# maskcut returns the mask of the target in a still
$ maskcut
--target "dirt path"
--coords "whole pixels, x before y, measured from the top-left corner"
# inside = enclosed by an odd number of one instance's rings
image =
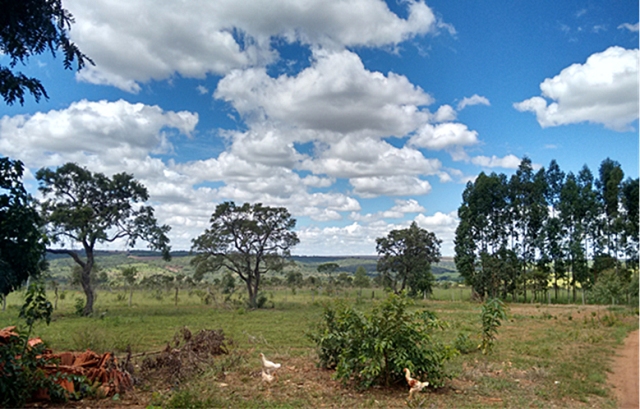
[[[618,401],[619,408],[624,409],[635,409],[639,408],[639,358],[638,354],[639,342],[639,331],[635,330],[625,340],[624,347],[618,351],[613,364],[613,373],[609,375],[609,382],[612,386],[615,395]]]

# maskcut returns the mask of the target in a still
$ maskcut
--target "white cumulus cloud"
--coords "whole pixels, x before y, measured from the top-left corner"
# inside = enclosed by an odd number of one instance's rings
[[[601,124],[608,128],[619,131],[630,130],[632,122],[638,119],[639,103],[638,80],[639,50],[613,46],[602,52],[591,55],[584,64],[574,64],[564,69],[555,77],[545,79],[541,85],[542,96],[536,96],[515,104],[514,107],[521,112],[529,111],[535,113],[540,126],[546,127],[585,122]]]
[[[255,0],[249,1],[221,0],[213,1],[195,0],[176,2],[160,2],[153,0],[68,0],[65,5],[77,20],[70,32],[72,40],[97,63],[79,72],[79,78],[92,83],[111,85],[130,92],[139,92],[142,84],[152,80],[164,80],[176,75],[189,78],[203,78],[209,74],[225,75],[234,69],[265,65],[278,59],[277,53],[271,46],[271,38],[282,38],[289,42],[299,42],[313,47],[338,48],[361,46],[370,47],[393,46],[419,35],[436,32],[442,27],[451,32],[451,27],[437,20],[432,11],[424,2],[411,0],[404,2],[408,16],[404,19],[392,12],[383,0],[361,0],[339,1],[311,0],[303,2],[296,0]]]

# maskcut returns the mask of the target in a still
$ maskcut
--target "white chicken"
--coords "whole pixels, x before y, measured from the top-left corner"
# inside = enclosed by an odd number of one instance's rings
[[[265,371],[263,368],[261,373],[262,375],[262,381],[268,383],[272,383],[275,379],[274,375],[272,375],[266,372]]]
[[[404,368],[405,378],[407,381],[410,388],[409,394],[409,398],[412,398],[414,394],[420,391],[429,385],[429,381],[422,382],[411,377],[410,371],[408,368]]]
[[[281,363],[275,363],[266,359],[265,355],[261,352],[260,355],[262,363],[263,373],[265,373],[269,375],[272,375],[275,371],[281,367]]]

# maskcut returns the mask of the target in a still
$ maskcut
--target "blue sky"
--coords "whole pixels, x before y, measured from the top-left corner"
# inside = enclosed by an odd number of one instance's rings
[[[159,220],[172,226],[171,237],[173,249],[190,249],[191,239],[203,232],[216,205],[222,201],[255,202],[287,207],[296,219],[300,244],[293,253],[309,255],[375,254],[375,239],[415,221],[442,239],[442,255],[452,255],[458,208],[465,184],[482,171],[511,174],[525,155],[537,166],[546,166],[555,158],[564,172],[577,172],[585,163],[595,175],[605,157],[619,161],[627,177],[638,178],[638,1],[475,1],[283,0],[158,2],[150,0],[72,0],[62,2],[77,19],[70,32],[72,40],[97,64],[78,72],[62,70],[60,57],[35,56],[18,69],[42,79],[50,98],[37,104],[29,97],[24,105],[0,106],[0,154],[24,161],[29,169],[25,182],[36,195],[35,171],[43,166],[57,167],[70,160],[102,173],[131,172],[148,187]],[[109,249],[123,249],[119,242]]]

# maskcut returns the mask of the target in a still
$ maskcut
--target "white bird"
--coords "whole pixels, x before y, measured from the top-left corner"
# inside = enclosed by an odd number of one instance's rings
[[[274,372],[281,367],[281,364],[272,362],[266,359],[263,353],[259,353],[262,361],[263,374],[266,370],[266,374],[271,375],[273,371]]]
[[[405,376],[410,388],[409,394],[409,398],[412,398],[414,393],[421,391],[421,390],[429,385],[429,381],[422,382],[411,377],[411,376],[410,372],[408,368],[404,368]]]
[[[263,382],[265,382],[269,383],[273,382],[275,378],[274,375],[272,375],[264,371],[266,370],[262,369],[262,378]]]

